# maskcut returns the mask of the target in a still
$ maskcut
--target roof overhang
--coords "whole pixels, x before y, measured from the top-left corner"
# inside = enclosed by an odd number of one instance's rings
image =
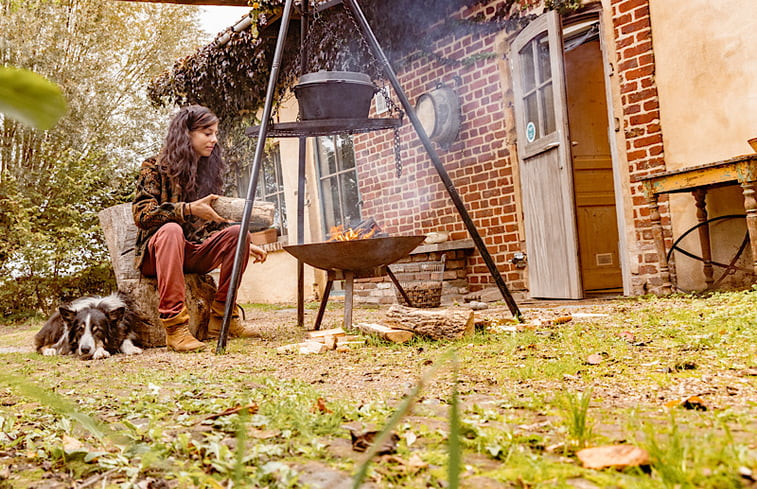
[[[123,1],[147,3],[166,3],[184,5],[207,6],[238,6],[245,7],[249,6],[248,0],[115,0],[118,1]]]

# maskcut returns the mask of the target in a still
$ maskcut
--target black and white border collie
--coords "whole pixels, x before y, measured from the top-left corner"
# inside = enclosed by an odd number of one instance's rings
[[[134,345],[137,336],[134,330],[134,323],[136,318],[127,296],[119,292],[105,297],[95,296],[84,297],[63,305],[50,317],[42,328],[35,336],[35,347],[37,352],[45,356],[75,354],[84,359],[102,359],[119,352],[131,355],[142,353],[142,349]]]

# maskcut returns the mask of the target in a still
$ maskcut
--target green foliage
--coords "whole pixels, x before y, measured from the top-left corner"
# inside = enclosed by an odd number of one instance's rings
[[[43,130],[51,127],[65,111],[66,103],[59,87],[45,78],[31,71],[8,67],[0,67],[0,113],[16,119],[26,124]]]
[[[566,15],[574,12],[582,6],[583,0],[545,0],[545,7],[548,9],[557,11],[560,15]]]
[[[0,115],[0,259],[0,309],[5,320],[46,312],[58,302],[88,293],[104,293],[113,289],[113,279],[97,216],[102,208],[130,200],[138,162],[158,152],[168,115],[151,107],[144,88],[147,80],[166,69],[175,58],[201,42],[195,11],[184,7],[89,0],[42,0],[31,2],[0,0],[0,65],[30,69],[58,85],[69,106],[58,124],[46,130],[30,128],[7,116]],[[13,109],[30,111],[32,101],[44,101],[43,92],[52,90],[34,77],[16,95]],[[60,109],[60,92],[44,112],[34,111],[35,117],[44,122],[44,113]]]
[[[569,438],[565,448],[580,449],[585,448],[592,437],[593,433],[591,422],[588,416],[588,411],[591,399],[592,392],[589,388],[588,390],[579,395],[569,391],[564,394],[560,401],[560,407]]]
[[[0,307],[4,317],[20,314],[26,311],[41,311],[47,314],[60,300],[69,300],[88,293],[106,293],[113,289],[114,282],[97,215],[99,210],[127,200],[135,177],[133,169],[119,168],[99,155],[58,154],[54,152],[49,156],[58,160],[56,165],[44,170],[36,169],[18,177],[9,176],[0,182],[0,213],[7,233],[0,235],[0,269],[2,286],[0,292]]]

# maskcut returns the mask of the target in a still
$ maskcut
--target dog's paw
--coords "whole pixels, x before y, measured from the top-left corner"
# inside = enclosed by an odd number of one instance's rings
[[[96,360],[110,357],[110,353],[106,350],[102,348],[98,348],[94,353],[92,356],[92,359]]]
[[[42,355],[45,356],[55,356],[58,354],[57,349],[53,348],[44,348],[42,351]]]
[[[128,339],[122,342],[120,349],[124,354],[128,355],[132,355],[141,354],[143,351],[143,349],[136,346]]]

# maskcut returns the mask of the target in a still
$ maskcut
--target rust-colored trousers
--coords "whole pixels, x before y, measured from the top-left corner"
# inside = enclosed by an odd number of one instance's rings
[[[213,234],[201,244],[189,242],[184,237],[181,226],[176,223],[166,223],[149,239],[147,254],[141,268],[142,273],[148,277],[157,277],[159,297],[159,313],[162,318],[172,317],[181,312],[185,302],[185,290],[184,273],[207,273],[220,267],[219,283],[215,299],[225,303],[230,284],[234,258],[240,226],[232,226]],[[249,250],[250,240],[249,233],[245,233],[247,238],[244,249],[241,274],[245,271],[249,258]]]

